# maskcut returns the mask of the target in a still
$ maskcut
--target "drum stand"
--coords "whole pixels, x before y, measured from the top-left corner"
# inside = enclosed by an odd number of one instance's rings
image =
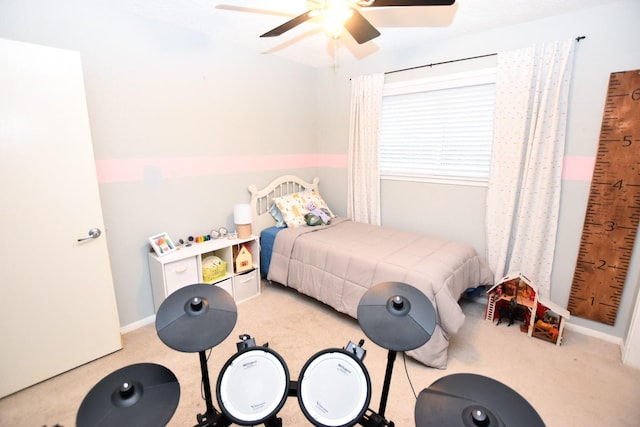
[[[231,425],[231,421],[223,414],[215,410],[212,397],[205,351],[221,343],[228,336],[235,326],[237,318],[236,304],[231,295],[221,288],[207,284],[194,284],[176,290],[163,301],[156,314],[156,329],[159,337],[166,345],[175,350],[190,353],[198,352],[199,356],[206,406],[206,413],[197,415],[198,423],[195,427],[225,427]],[[194,330],[199,330],[199,334],[188,334]]]
[[[231,422],[227,419],[225,415],[219,412],[214,408],[213,403],[206,357],[204,350],[199,352],[199,356],[202,375],[202,382],[204,391],[206,406],[206,412],[202,414],[197,414],[198,424],[194,427],[223,427],[230,426]]]
[[[371,411],[371,414],[365,414],[359,422],[362,426],[369,427],[381,427],[383,426],[394,427],[395,425],[393,421],[389,421],[384,418],[390,386],[393,367],[396,358],[397,352],[389,349],[387,360],[387,364],[380,404],[378,413]]]
[[[385,426],[394,427],[394,423],[384,418],[394,362],[398,351],[406,351],[415,349],[426,343],[431,337],[435,328],[436,322],[435,310],[429,299],[418,289],[408,284],[400,282],[383,282],[369,289],[362,297],[358,305],[357,318],[362,329],[371,340],[382,347],[388,349],[388,359],[379,412],[364,417],[360,422],[365,427],[378,427]]]
[[[276,416],[273,417],[264,422],[264,426],[267,427],[282,427],[282,419]]]

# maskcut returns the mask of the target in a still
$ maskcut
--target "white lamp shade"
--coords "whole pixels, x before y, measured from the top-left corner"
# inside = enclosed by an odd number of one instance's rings
[[[234,224],[251,224],[252,220],[251,205],[249,204],[235,204],[234,207]]]

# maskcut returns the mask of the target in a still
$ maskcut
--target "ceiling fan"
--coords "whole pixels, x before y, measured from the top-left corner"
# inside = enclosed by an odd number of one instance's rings
[[[342,28],[346,29],[359,44],[365,43],[379,36],[380,32],[360,13],[359,8],[392,7],[421,6],[449,6],[454,4],[456,0],[313,0],[318,6],[261,35],[260,37],[276,37],[313,18],[319,17],[323,19],[325,30],[334,38],[338,37]]]

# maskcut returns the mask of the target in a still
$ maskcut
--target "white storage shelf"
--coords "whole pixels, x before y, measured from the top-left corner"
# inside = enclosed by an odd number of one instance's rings
[[[168,295],[185,286],[198,283],[208,283],[221,287],[231,294],[237,303],[260,294],[260,279],[259,264],[260,254],[259,239],[256,235],[245,239],[231,239],[223,238],[193,244],[160,257],[153,252],[149,253],[149,267],[155,310],[157,311],[161,304]],[[212,255],[216,256],[226,262],[226,274],[216,277],[213,281],[205,282],[203,278],[203,259]],[[252,257],[253,269],[245,272],[236,272],[234,266],[234,256],[243,245],[248,249]]]

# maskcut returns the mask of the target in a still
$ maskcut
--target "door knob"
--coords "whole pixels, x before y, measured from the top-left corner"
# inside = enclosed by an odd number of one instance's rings
[[[101,230],[97,228],[91,228],[88,233],[88,236],[86,237],[77,239],[78,242],[80,242],[84,241],[98,238],[101,234]]]

